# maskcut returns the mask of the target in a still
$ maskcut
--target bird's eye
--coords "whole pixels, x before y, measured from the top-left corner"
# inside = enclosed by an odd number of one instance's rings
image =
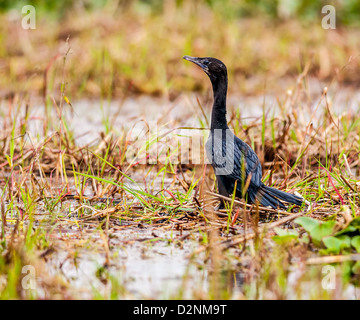
[[[204,60],[203,63],[206,67],[207,66],[211,63],[207,60]]]

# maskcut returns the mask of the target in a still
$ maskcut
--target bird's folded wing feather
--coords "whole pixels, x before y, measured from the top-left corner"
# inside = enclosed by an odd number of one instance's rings
[[[246,179],[251,175],[251,184],[256,187],[259,187],[261,184],[262,174],[262,170],[260,162],[255,152],[243,141],[236,137],[235,139],[234,156],[234,169],[233,173],[228,176],[236,180],[241,180],[243,175],[242,173],[245,171]],[[245,168],[242,167],[243,159],[245,159]],[[248,183],[245,179],[244,184]]]

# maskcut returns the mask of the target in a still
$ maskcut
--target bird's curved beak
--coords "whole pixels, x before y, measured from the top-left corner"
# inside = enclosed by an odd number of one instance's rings
[[[188,56],[186,55],[187,56],[183,56],[183,60],[184,59],[192,62],[200,67],[207,73],[208,69],[209,68],[205,65],[201,63],[201,59],[200,58]]]

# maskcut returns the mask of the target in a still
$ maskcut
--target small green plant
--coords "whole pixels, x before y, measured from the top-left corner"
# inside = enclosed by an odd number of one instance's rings
[[[321,248],[325,247],[327,249],[322,249],[320,253],[331,254],[350,253],[354,250],[358,253],[360,253],[360,217],[356,217],[349,222],[342,228],[339,231],[339,226],[334,219],[323,222],[317,220],[309,217],[300,217],[295,220],[295,222],[303,227],[308,234],[313,244],[317,247]]]
[[[277,235],[272,238],[275,242],[282,245],[295,243],[299,242],[299,233],[295,230],[287,230],[280,228],[274,228],[274,232],[275,231]]]

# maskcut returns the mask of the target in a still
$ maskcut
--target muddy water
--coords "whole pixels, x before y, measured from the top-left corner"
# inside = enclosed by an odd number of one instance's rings
[[[96,292],[105,297],[112,286],[123,288],[122,298],[133,298],[142,299],[180,297],[192,298],[194,286],[200,290],[206,290],[207,271],[198,269],[190,265],[187,257],[197,246],[195,241],[186,241],[181,249],[172,242],[168,243],[165,239],[175,239],[179,237],[173,232],[165,232],[157,230],[124,230],[111,233],[113,238],[110,242],[111,249],[110,265],[106,270],[115,281],[102,281],[102,276],[99,272],[104,264],[105,257],[102,240],[92,237],[92,250],[80,249],[76,267],[72,259],[67,259],[66,251],[59,252],[54,260],[48,263],[48,270],[54,274],[59,272],[58,263],[64,261],[61,270],[71,284],[74,294],[89,298]],[[154,241],[153,232],[165,240]]]
[[[194,234],[179,244],[186,232],[181,234],[176,231],[166,231],[150,227],[145,230],[137,228],[130,228],[119,231],[110,230],[110,265],[104,269],[106,258],[104,247],[104,241],[92,231],[86,236],[82,233],[80,242],[75,241],[77,232],[67,232],[63,230],[61,238],[66,240],[66,246],[58,245],[54,254],[47,258],[46,267],[47,272],[53,276],[60,275],[70,287],[71,298],[91,299],[95,297],[99,298],[142,299],[194,299],[209,298],[208,294],[211,284],[211,274],[209,264],[205,262],[205,254],[197,254],[195,260],[189,260],[189,255],[199,247],[198,236]],[[287,299],[310,299],[314,297],[331,297],[332,291],[321,295],[322,290],[323,266],[309,266],[305,268],[299,268],[295,263],[290,269],[287,278],[288,283],[284,295]],[[240,267],[235,264],[225,267],[221,272],[219,290],[225,290],[228,299],[242,299],[246,297],[252,299],[276,299],[277,295],[269,290],[261,290],[257,294],[256,281],[246,281],[245,265]],[[339,289],[337,287],[338,298],[345,299],[359,299],[360,289],[352,285]],[[73,259],[74,250],[73,246],[77,248],[77,258]],[[44,297],[39,290],[39,298]],[[111,295],[112,291],[118,294]]]

